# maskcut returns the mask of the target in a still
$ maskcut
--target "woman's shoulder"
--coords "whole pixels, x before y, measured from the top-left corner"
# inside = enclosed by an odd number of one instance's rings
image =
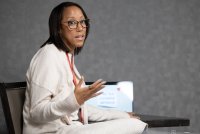
[[[40,56],[38,57],[42,56],[42,57],[44,56],[47,57],[45,56],[50,57],[48,56],[53,57],[57,57],[58,54],[63,52],[60,51],[62,50],[60,50],[53,44],[46,44],[46,45],[39,49],[37,53],[36,54],[37,57]]]
[[[54,44],[48,44],[39,49],[33,57],[31,61],[31,63],[40,62],[40,61],[43,62],[50,62],[57,61],[60,54],[61,53],[63,53],[58,49],[57,48]]]
[[[53,44],[47,44],[41,48],[40,47],[40,51],[41,51],[45,53],[53,53],[51,52],[56,53],[61,51]]]

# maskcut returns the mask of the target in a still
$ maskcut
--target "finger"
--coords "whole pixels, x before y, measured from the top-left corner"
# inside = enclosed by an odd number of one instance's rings
[[[130,112],[133,114],[131,115],[136,115],[136,113],[134,112]]]
[[[76,87],[80,88],[84,80],[84,77],[82,75],[81,78],[79,82],[76,86]]]
[[[88,90],[92,90],[92,86],[90,84],[88,87]]]
[[[130,112],[127,113],[129,114],[131,118],[135,118],[140,119],[140,117],[134,113]]]
[[[91,94],[94,94],[101,90],[106,86],[104,85],[99,86],[101,87],[95,88],[91,90],[90,91]]]
[[[89,90],[96,89],[100,87],[106,83],[106,81],[102,81],[96,85],[89,85],[88,88]],[[96,84],[96,83],[95,82],[95,84]]]
[[[138,116],[132,116],[132,118],[135,118],[140,119],[140,117]]]
[[[98,79],[98,80],[94,82],[91,86],[92,88],[97,86],[97,85],[103,81],[102,79]]]
[[[105,85],[103,85],[107,82],[105,81],[102,82],[97,85],[95,85],[97,86],[92,89],[94,91],[92,92],[97,92],[105,87]]]
[[[135,116],[137,115],[133,112],[127,112],[128,114],[134,116],[135,114]]]
[[[103,94],[103,92],[99,92],[94,94],[88,99],[90,99],[96,97],[102,94]]]
[[[98,88],[102,86],[107,82],[105,81],[100,82],[98,85],[97,84],[95,88]]]

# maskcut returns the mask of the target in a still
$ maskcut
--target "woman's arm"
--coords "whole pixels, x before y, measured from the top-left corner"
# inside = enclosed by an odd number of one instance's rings
[[[28,91],[29,102],[30,110],[30,115],[33,121],[38,122],[46,122],[54,120],[66,115],[69,115],[80,107],[76,100],[74,93],[75,92],[68,93],[69,95],[65,97],[67,98],[59,99],[55,99],[55,97],[58,98],[61,93],[62,95],[62,90],[69,91],[69,92],[74,90],[61,89],[61,92],[57,90],[60,90],[60,84],[63,78],[63,75],[68,75],[62,70],[63,68],[63,60],[59,57],[60,52],[56,47],[51,45],[48,45],[39,50],[39,51],[34,57],[32,61],[31,62],[29,69],[27,73],[27,82],[29,86],[27,87]],[[71,88],[73,87],[69,87],[67,88]]]
[[[77,102],[73,91],[68,97],[63,100],[57,101],[52,101],[52,94],[49,90],[39,86],[37,84],[33,83],[30,85],[32,86],[32,90],[35,91],[35,94],[38,90],[38,94],[36,98],[33,98],[32,99],[32,105],[33,105],[30,110],[30,115],[33,121],[36,122],[47,122],[55,120],[60,118],[63,116],[69,115],[80,108],[80,106]],[[32,95],[32,97],[36,96],[34,95]]]

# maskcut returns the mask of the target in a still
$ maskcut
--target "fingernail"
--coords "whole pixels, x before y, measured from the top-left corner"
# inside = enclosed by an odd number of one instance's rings
[[[106,82],[107,81],[103,81],[102,84],[105,84]]]
[[[106,85],[102,85],[102,88],[106,87],[104,86]]]
[[[103,80],[101,79],[96,80],[99,82]]]

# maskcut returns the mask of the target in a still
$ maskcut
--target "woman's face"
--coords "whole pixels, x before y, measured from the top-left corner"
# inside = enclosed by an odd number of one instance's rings
[[[75,48],[79,47],[82,47],[84,43],[86,34],[86,31],[85,18],[82,12],[78,7],[74,6],[70,6],[70,7],[65,8],[63,12],[61,23],[60,35],[65,44],[72,52]]]

